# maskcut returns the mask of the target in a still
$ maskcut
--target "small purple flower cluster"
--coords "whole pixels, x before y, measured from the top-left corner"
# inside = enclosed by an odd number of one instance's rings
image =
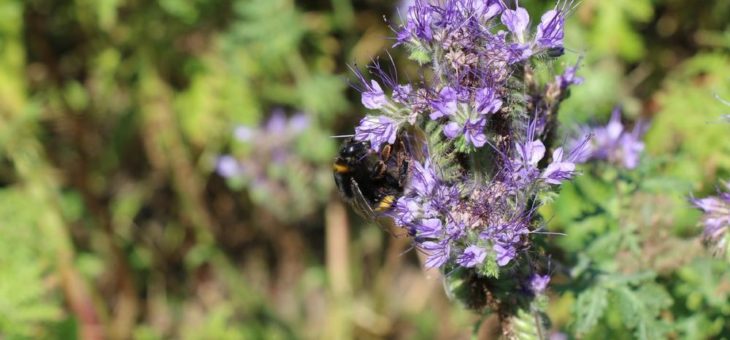
[[[241,125],[235,128],[233,137],[240,142],[256,144],[255,149],[271,161],[281,164],[286,163],[292,155],[288,150],[291,143],[304,131],[310,126],[310,120],[308,115],[301,113],[288,118],[282,110],[275,110],[262,128]],[[216,172],[224,178],[247,177],[258,183],[266,182],[266,163],[258,161],[254,158],[241,161],[230,155],[221,155],[218,159],[216,165]]]
[[[644,144],[642,138],[647,126],[642,122],[638,122],[631,131],[627,130],[621,122],[621,112],[617,107],[613,112],[609,123],[604,127],[584,127],[581,129],[584,136],[592,136],[586,152],[579,156],[580,161],[595,160],[603,160],[628,169],[633,169],[638,166],[641,154],[644,148]]]
[[[216,173],[227,180],[228,184],[234,189],[246,189],[252,201],[282,219],[294,219],[310,213],[316,209],[318,203],[324,200],[331,185],[326,172],[320,170],[310,156],[296,150],[306,131],[316,128],[312,126],[310,116],[303,113],[296,114],[289,117],[281,110],[275,110],[261,127],[243,126],[236,127],[232,137],[240,144],[235,147],[236,154],[225,154],[218,156],[215,166]],[[324,143],[331,143],[330,138],[325,138]]]
[[[724,183],[725,191],[719,190],[717,195],[699,199],[691,199],[692,204],[703,212],[702,223],[704,226],[704,231],[703,235],[706,242],[711,245],[718,254],[723,254],[727,253],[729,243],[730,233],[727,232],[730,230],[730,182]]]
[[[394,142],[403,131],[419,129],[428,135],[427,156],[411,162],[410,180],[403,196],[398,199],[390,213],[397,225],[407,230],[418,248],[427,252],[426,267],[475,269],[479,274],[496,276],[500,268],[515,265],[530,246],[529,238],[537,223],[534,212],[539,204],[538,195],[572,178],[588,144],[586,139],[572,148],[553,147],[551,137],[559,102],[566,97],[568,88],[583,81],[576,74],[577,66],[568,67],[549,84],[539,84],[532,72],[534,64],[560,56],[563,50],[563,25],[572,3],[561,2],[543,15],[535,28],[531,29],[529,13],[522,7],[509,8],[501,0],[446,0],[432,3],[416,0],[410,8],[404,25],[397,29],[397,44],[410,49],[412,58],[433,71],[433,79],[419,83],[401,84],[377,64],[371,68],[380,81],[370,80],[357,71],[362,103],[370,112],[355,129],[355,140],[368,141],[375,151]],[[549,279],[540,276],[533,285],[536,291],[543,289]]]

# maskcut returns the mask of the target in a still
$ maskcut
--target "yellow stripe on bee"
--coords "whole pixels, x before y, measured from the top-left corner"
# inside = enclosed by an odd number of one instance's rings
[[[384,197],[378,204],[377,208],[374,210],[378,211],[382,211],[390,208],[393,204],[396,198],[392,195],[387,195],[389,196]]]
[[[333,167],[334,172],[339,173],[345,173],[349,172],[350,168],[347,165],[335,163],[334,162]]]

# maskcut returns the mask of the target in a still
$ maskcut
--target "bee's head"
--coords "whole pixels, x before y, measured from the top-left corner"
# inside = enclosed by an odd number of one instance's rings
[[[353,139],[348,139],[342,146],[339,152],[339,157],[343,159],[349,159],[347,160],[357,161],[361,159],[367,155],[369,151],[369,143],[362,141],[356,141]]]

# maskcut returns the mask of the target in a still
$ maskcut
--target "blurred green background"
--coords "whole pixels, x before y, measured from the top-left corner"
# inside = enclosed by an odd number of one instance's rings
[[[445,339],[494,336],[498,322],[490,317],[475,328],[478,317],[447,301],[437,273],[422,272],[418,257],[405,237],[394,237],[351,213],[335,193],[329,165],[340,143],[332,135],[349,134],[363,114],[358,93],[347,85],[355,78],[347,67],[362,68],[389,50],[402,79],[417,79],[417,69],[393,44],[391,25],[397,23],[404,4],[383,0],[158,0],[0,0],[0,338],[160,339],[429,338]],[[685,201],[690,194],[711,195],[719,179],[730,179],[730,125],[721,121],[730,109],[715,97],[730,98],[730,1],[582,0],[566,25],[566,64],[580,60],[583,84],[575,88],[559,113],[566,132],[579,123],[604,123],[614,105],[621,105],[628,120],[650,119],[645,165],[633,175],[640,185],[629,191],[631,196],[613,208],[600,206],[623,190],[605,187],[615,174],[590,171],[543,212],[553,229],[569,235],[555,240],[556,259],[578,264],[586,256],[606,270],[628,274],[648,269],[671,298],[657,318],[684,325],[670,330],[676,337],[705,338],[728,334],[730,283],[726,261],[677,259],[702,250],[696,242],[698,214]],[[611,222],[580,217],[590,210],[611,211],[615,220],[630,220],[642,261],[619,260],[593,241],[610,229]],[[557,288],[551,310],[555,331],[582,333],[598,322],[602,330],[623,334],[610,313],[592,324],[571,313],[575,298]],[[261,128],[277,109],[289,116],[305,112],[309,124],[295,132]],[[214,171],[221,154],[232,154],[243,162],[247,175],[226,180]],[[547,1],[521,1],[534,17],[553,4]],[[258,131],[245,141],[233,138],[241,125]],[[586,194],[597,202],[583,204]]]

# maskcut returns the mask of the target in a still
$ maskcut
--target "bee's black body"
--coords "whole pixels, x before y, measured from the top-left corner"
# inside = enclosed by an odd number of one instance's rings
[[[351,138],[343,144],[333,165],[335,183],[343,198],[351,204],[359,214],[368,219],[375,219],[376,213],[387,211],[403,193],[409,169],[409,153],[402,141],[398,138],[395,144],[384,145],[381,152],[371,151],[369,142],[357,141]]]

